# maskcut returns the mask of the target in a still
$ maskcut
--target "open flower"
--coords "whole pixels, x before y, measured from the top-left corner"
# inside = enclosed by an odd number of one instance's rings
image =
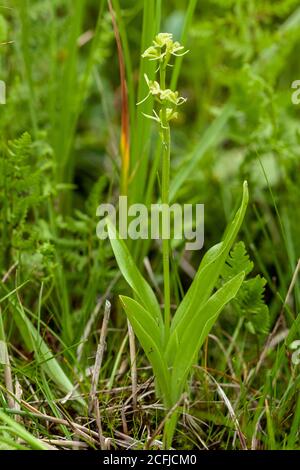
[[[169,89],[162,90],[159,83],[157,81],[153,81],[149,80],[148,76],[145,74],[144,76],[149,89],[149,93],[139,104],[141,104],[147,100],[150,95],[157,99],[159,103],[164,105],[179,106],[186,102],[186,98],[180,97],[178,91],[173,91]]]
[[[148,76],[145,73],[144,77],[149,89],[149,94],[150,94],[155,97],[156,96],[160,96],[162,92],[160,85],[157,81],[153,81],[149,80]]]
[[[144,77],[149,89],[149,93],[148,94],[143,100],[136,104],[139,105],[140,105],[146,101],[151,95],[159,98],[162,92],[160,85],[157,81],[151,81],[145,73],[144,76]]]
[[[158,82],[149,80],[148,76],[145,73],[145,79],[149,89],[149,93],[139,104],[141,104],[147,100],[149,96],[153,96],[156,101],[163,107],[165,107],[166,111],[166,118],[168,122],[178,117],[177,107],[181,105],[186,102],[186,98],[180,97],[178,91],[173,91],[170,89],[166,89],[162,90]],[[160,110],[159,116],[154,109],[153,112],[153,116],[148,115],[144,114],[147,118],[154,120],[162,125],[161,114]]]
[[[153,41],[153,45],[146,50],[142,56],[143,58],[147,58],[150,60],[155,60],[164,61],[168,62],[171,56],[171,55],[176,56],[181,56],[185,55],[188,51],[182,52],[185,48],[178,42],[173,40],[173,35],[169,33],[159,33]]]
[[[169,103],[172,105],[176,106],[176,107],[181,105],[186,102],[186,98],[180,97],[178,91],[175,91],[175,92],[169,89],[168,89],[161,91],[161,92],[159,96],[161,102],[164,103],[168,102]]]
[[[179,114],[177,110],[179,106],[186,102],[186,98],[180,97],[178,91],[174,91],[166,87],[166,71],[172,56],[184,56],[188,51],[184,52],[184,47],[178,42],[173,40],[173,35],[169,33],[160,33],[155,38],[152,44],[144,53],[141,57],[159,61],[159,66],[156,73],[160,70],[161,83],[154,80],[150,80],[146,74],[144,75],[149,91],[146,97],[138,104],[142,104],[151,96],[153,97],[155,102],[159,104],[158,109],[159,110],[153,109],[152,115],[144,114],[144,116],[159,123],[163,131],[169,127],[169,121],[177,118]]]

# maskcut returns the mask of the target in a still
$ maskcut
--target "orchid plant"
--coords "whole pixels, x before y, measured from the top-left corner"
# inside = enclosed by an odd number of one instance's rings
[[[164,430],[164,447],[170,449],[179,416],[181,398],[185,390],[188,378],[193,366],[197,361],[198,353],[224,306],[235,297],[244,279],[245,274],[243,270],[217,289],[220,274],[243,221],[248,202],[248,187],[245,181],[241,205],[233,220],[226,230],[223,240],[204,255],[192,284],[171,318],[170,307],[171,303],[170,282],[170,240],[162,240],[163,275],[164,285],[164,312],[162,313],[159,301],[150,286],[137,267],[124,241],[120,239],[114,225],[108,220],[108,231],[112,247],[121,272],[134,293],[134,299],[124,296],[120,298],[129,321],[153,369],[156,381],[157,394],[164,404],[167,413]],[[173,57],[185,55],[184,47],[174,40],[170,33],[161,33],[155,39],[152,45],[143,53],[143,58],[158,62],[159,82],[145,77],[149,90],[145,100],[152,95],[157,109],[153,109],[153,115],[146,116],[159,124],[162,148],[162,192],[161,197],[162,203],[169,204],[171,135],[170,130],[170,122],[178,116],[178,109],[186,100],[176,91],[171,90],[166,87],[167,70]]]

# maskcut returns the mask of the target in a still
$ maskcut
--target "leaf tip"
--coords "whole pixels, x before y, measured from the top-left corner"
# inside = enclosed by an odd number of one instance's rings
[[[249,189],[248,182],[246,179],[243,184],[243,197],[246,203],[247,202],[248,204],[249,198]]]

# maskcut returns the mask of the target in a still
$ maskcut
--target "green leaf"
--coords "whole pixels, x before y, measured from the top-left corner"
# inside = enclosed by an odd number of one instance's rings
[[[265,303],[264,296],[266,280],[259,275],[254,278],[244,280],[236,298],[234,304],[239,315],[244,317],[246,326],[252,334],[267,334],[269,330],[270,319],[268,306]],[[221,273],[221,280],[220,285],[226,282],[242,271],[244,271],[246,275],[250,274],[253,268],[253,262],[250,260],[243,242],[240,242],[235,245],[227,259]]]
[[[227,281],[242,271],[244,271],[246,276],[252,272],[254,265],[250,259],[247,253],[244,242],[240,241],[240,242],[236,243],[234,247],[230,253],[222,270],[221,274],[222,278],[225,282]]]
[[[65,373],[49,348],[35,327],[25,313],[21,305],[15,305],[14,314],[14,319],[22,337],[28,349],[34,351],[37,360],[46,373],[53,381],[63,393],[68,394],[74,390],[74,386]],[[83,400],[79,396],[78,401],[83,405],[85,404]]]
[[[0,410],[0,421],[4,422],[8,428],[13,434],[21,439],[27,443],[32,449],[37,450],[49,450],[50,446],[38,439],[33,435],[26,430],[22,425],[18,423],[4,412]]]
[[[185,330],[183,334],[177,338],[177,349],[175,354],[170,340],[167,353],[170,359],[170,350],[172,350],[173,358],[173,365],[171,386],[172,394],[172,402],[176,403],[180,396],[184,387],[187,376],[203,343],[209,332],[225,305],[235,297],[244,279],[245,272],[239,274],[229,281],[223,286],[203,305],[194,311],[193,315],[189,322],[185,325]],[[173,335],[177,334],[176,330]]]
[[[196,311],[203,306],[210,296],[216,284],[229,252],[232,246],[240,228],[244,218],[249,198],[248,186],[246,181],[243,188],[243,196],[241,205],[233,220],[225,232],[224,240],[210,249],[204,256],[194,280],[192,284],[177,310],[173,319],[171,327],[171,336],[168,347],[169,352],[167,357],[168,361],[172,359],[176,351],[178,343],[178,338],[182,337],[186,329],[186,325],[190,324]]]
[[[161,328],[161,332],[163,331],[162,326],[163,324],[161,312],[159,304],[153,291],[138,269],[125,244],[124,241],[119,238],[115,227],[111,221],[107,219],[108,232],[112,248],[119,267],[125,279],[135,293],[143,307],[152,315],[157,325]]]
[[[258,274],[255,278],[244,281],[244,282],[238,294],[236,301],[240,315],[245,317],[247,328],[254,334],[266,334],[269,332],[270,320],[269,310],[264,300],[264,296],[266,280],[259,275]]]
[[[159,389],[162,394],[166,406],[170,407],[170,374],[164,356],[161,344],[161,332],[150,313],[134,300],[128,297],[120,296],[121,301],[128,318],[138,339],[141,344],[148,359],[152,366],[154,374],[159,386]]]

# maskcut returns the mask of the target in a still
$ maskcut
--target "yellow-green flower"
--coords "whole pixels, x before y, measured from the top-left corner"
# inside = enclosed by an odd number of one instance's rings
[[[147,58],[150,60],[159,60],[161,61],[166,60],[167,63],[172,55],[177,56],[183,56],[187,51],[182,53],[184,47],[178,42],[173,40],[173,35],[169,33],[159,33],[153,41],[153,45],[146,50],[142,56],[143,58]]]
[[[166,89],[162,90],[158,82],[149,80],[148,76],[145,73],[145,79],[149,89],[149,93],[139,104],[144,102],[152,95],[158,103],[166,108],[166,117],[167,121],[175,119],[178,117],[177,107],[181,105],[186,102],[186,98],[180,97],[178,91],[173,91],[170,89]],[[154,120],[162,125],[161,118],[161,110],[158,116],[154,109],[153,112],[154,116],[151,116],[144,114],[146,117]]]

